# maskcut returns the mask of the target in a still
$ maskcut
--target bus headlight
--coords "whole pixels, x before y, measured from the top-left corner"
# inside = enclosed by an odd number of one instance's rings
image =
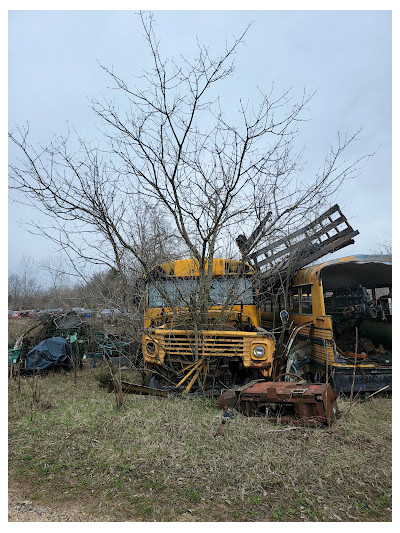
[[[262,345],[258,345],[260,344],[253,346],[253,353],[254,357],[259,358],[260,358],[264,357],[265,353],[265,347]]]
[[[154,342],[150,342],[146,343],[146,350],[149,355],[154,355],[155,351],[155,346]]]

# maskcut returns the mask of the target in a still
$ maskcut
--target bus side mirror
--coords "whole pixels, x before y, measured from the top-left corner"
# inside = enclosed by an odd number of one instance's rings
[[[280,317],[281,321],[285,326],[288,323],[289,319],[289,313],[285,310],[281,310],[280,313]]]

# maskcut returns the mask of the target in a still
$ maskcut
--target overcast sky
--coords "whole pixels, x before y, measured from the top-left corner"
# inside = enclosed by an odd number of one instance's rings
[[[340,251],[339,256],[370,252],[378,247],[380,242],[391,240],[391,80],[391,12],[382,11],[157,11],[156,16],[158,33],[164,53],[169,57],[194,52],[196,36],[212,50],[221,50],[226,37],[240,34],[249,21],[253,24],[236,59],[236,73],[218,88],[226,110],[236,109],[239,98],[255,99],[258,87],[268,90],[273,82],[279,91],[293,86],[294,93],[300,95],[304,88],[310,92],[317,91],[310,105],[313,120],[305,124],[301,132],[301,143],[306,145],[307,171],[312,172],[322,160],[338,128],[354,130],[363,125],[359,143],[349,153],[350,158],[377,151],[358,178],[345,184],[336,200],[355,229],[361,231],[354,246]],[[30,121],[33,142],[46,142],[55,134],[65,132],[69,123],[83,136],[95,139],[98,134],[87,98],[106,91],[108,80],[98,63],[114,67],[115,71],[127,77],[131,74],[140,74],[149,60],[139,21],[131,11],[10,11],[9,16],[9,129]],[[52,255],[52,245],[41,238],[32,236],[20,225],[37,215],[10,201],[9,206],[9,270],[15,272],[24,253],[39,261]],[[8,154],[11,161],[15,160],[16,152],[12,148]]]

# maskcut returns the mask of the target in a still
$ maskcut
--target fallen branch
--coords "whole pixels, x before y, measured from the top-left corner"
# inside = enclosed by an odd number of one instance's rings
[[[359,403],[362,403],[368,400],[372,397],[381,392],[389,388],[389,385],[386,386],[382,388],[370,395],[366,398],[360,401],[362,402]]]
[[[35,329],[44,324],[41,323],[43,322],[38,322],[40,323],[36,323],[28,328],[24,333],[20,335],[20,336],[16,341],[14,345],[14,349],[18,349],[22,346],[22,342],[27,335]]]
[[[270,430],[266,431],[266,433],[270,433],[283,432],[287,431],[296,430],[304,429],[304,427],[302,426],[297,426],[295,427],[286,428],[282,429]]]

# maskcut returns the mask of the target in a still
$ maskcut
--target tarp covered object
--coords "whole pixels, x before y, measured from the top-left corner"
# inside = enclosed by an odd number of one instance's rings
[[[26,370],[43,370],[62,366],[67,367],[71,367],[72,363],[71,358],[72,357],[70,344],[63,337],[53,337],[42,341],[29,351],[26,357]]]

